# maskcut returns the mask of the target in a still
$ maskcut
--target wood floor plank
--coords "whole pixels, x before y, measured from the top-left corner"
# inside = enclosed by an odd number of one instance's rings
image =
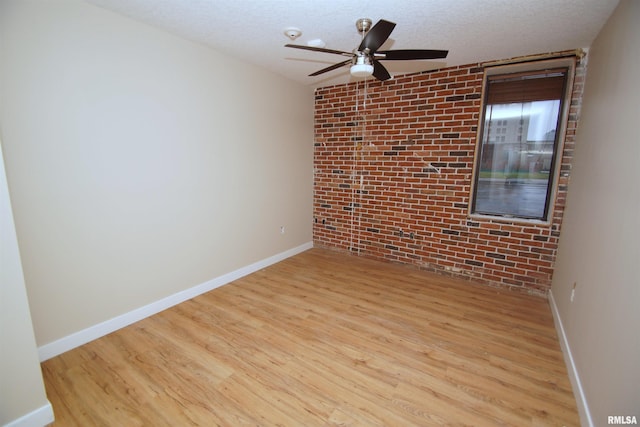
[[[234,426],[409,426],[448,425],[578,426],[579,418],[547,301],[543,298],[492,288],[395,264],[378,262],[324,249],[315,248],[164,311],[43,363],[46,390],[56,416],[55,426],[167,426],[171,425]]]

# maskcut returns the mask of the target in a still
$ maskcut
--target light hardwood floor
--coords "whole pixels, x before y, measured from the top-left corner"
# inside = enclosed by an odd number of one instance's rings
[[[448,425],[577,426],[579,419],[548,303],[542,298],[477,285],[394,264],[383,263],[321,249],[312,249],[42,363],[47,392],[56,416],[55,426],[408,426]]]

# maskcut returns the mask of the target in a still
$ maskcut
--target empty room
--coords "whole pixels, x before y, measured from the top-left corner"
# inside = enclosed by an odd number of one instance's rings
[[[636,134],[640,116],[640,2],[629,0],[536,1],[440,0],[286,2],[279,0],[0,0],[0,231],[0,426],[57,426],[597,426],[638,423],[640,416],[640,282],[634,267],[640,260],[640,145]]]

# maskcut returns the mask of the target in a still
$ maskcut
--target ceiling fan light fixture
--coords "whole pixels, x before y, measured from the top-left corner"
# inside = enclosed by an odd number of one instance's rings
[[[371,76],[373,73],[374,69],[373,65],[362,63],[364,64],[355,64],[351,66],[350,70],[350,74],[354,77],[362,78],[365,77]]]
[[[362,78],[370,76],[373,74],[374,68],[371,62],[367,56],[357,52],[357,55],[353,64],[350,69],[350,74],[354,77]]]

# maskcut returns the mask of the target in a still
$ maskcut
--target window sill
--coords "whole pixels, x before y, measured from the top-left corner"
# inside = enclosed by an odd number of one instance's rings
[[[545,227],[549,227],[553,224],[551,220],[544,220],[521,218],[513,216],[490,215],[484,214],[470,213],[468,216],[469,219],[475,221],[486,221],[499,222],[513,224],[518,224],[534,226]]]

